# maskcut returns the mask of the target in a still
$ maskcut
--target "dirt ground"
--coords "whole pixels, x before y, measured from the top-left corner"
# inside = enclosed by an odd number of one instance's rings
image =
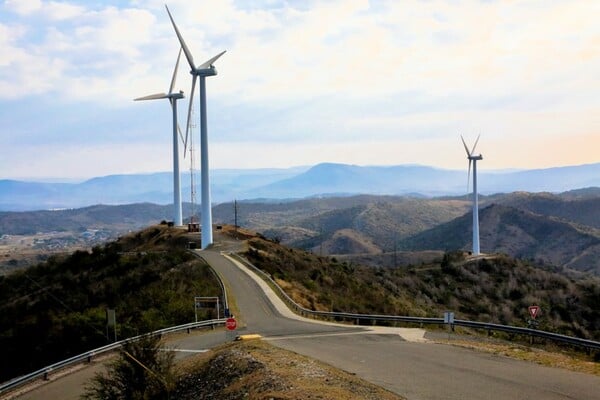
[[[353,375],[307,357],[288,351],[277,348],[259,340],[230,343],[212,351],[187,360],[178,366],[181,376],[178,386],[178,390],[174,397],[183,400],[202,400],[207,399],[234,400],[239,399],[264,400],[318,399],[345,400],[343,399],[400,400],[404,398],[365,381]]]

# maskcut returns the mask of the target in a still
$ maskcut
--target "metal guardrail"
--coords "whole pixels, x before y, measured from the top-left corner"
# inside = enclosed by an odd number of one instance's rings
[[[213,269],[207,261],[202,256],[202,255],[193,250],[189,250],[192,254],[198,258],[201,258],[210,268],[210,270],[215,277],[221,289],[222,293],[222,302],[224,309],[229,309],[227,294],[226,288],[223,281],[217,271]]]
[[[409,323],[426,324],[444,324],[444,318],[379,315],[358,314],[341,312],[316,311],[304,308],[296,303],[284,291],[271,277],[270,275],[261,270],[245,259],[237,254],[229,254],[234,258],[254,271],[264,278],[276,291],[281,298],[294,310],[301,315],[308,316],[343,319],[356,320],[405,322]],[[492,331],[500,331],[515,334],[526,335],[532,337],[538,337],[582,347],[588,350],[600,350],[600,342],[534,329],[497,324],[455,319],[453,325],[485,330]]]
[[[200,321],[166,328],[119,341],[102,347],[91,350],[86,352],[58,362],[40,369],[31,373],[19,377],[4,383],[0,384],[0,394],[4,393],[41,377],[47,377],[50,372],[56,371],[72,365],[86,361],[91,361],[92,357],[102,354],[110,352],[119,348],[125,343],[137,340],[143,337],[150,335],[155,336],[180,331],[209,326],[213,327],[217,325],[225,324],[226,319],[214,319],[212,320]]]
[[[41,377],[47,377],[49,373],[84,361],[89,361],[94,356],[106,353],[114,350],[120,347],[125,343],[129,341],[134,341],[146,335],[159,335],[206,326],[213,326],[221,324],[225,324],[226,318],[195,322],[166,328],[134,337],[126,339],[107,345],[58,362],[40,369],[31,373],[21,376],[9,381],[0,384],[0,394],[32,381]],[[229,309],[226,288],[221,278],[215,270],[211,268],[211,270],[218,282],[222,291],[222,295],[224,307]],[[197,258],[203,258],[198,253],[191,251]]]

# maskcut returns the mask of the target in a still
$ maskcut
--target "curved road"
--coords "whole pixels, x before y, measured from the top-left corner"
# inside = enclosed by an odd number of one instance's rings
[[[244,268],[221,254],[218,246],[213,250],[198,252],[222,277],[234,298],[240,313],[238,320],[240,327],[236,334],[257,333],[274,345],[307,355],[348,371],[410,399],[557,399],[600,399],[600,377],[562,370],[451,346],[419,341],[423,331],[397,328],[372,329],[323,323],[294,316],[262,281]],[[92,375],[91,371],[99,365],[76,372],[29,392],[18,399],[46,399],[50,398],[77,399],[82,390],[84,379]],[[181,350],[200,351],[231,339],[221,329],[208,334],[196,335],[182,335],[168,342]]]

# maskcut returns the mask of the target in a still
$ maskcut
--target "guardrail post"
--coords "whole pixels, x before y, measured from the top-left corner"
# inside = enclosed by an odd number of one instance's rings
[[[192,329],[188,327],[187,329],[187,333],[190,334],[191,330]]]
[[[49,371],[45,371],[43,376],[43,380],[48,381],[49,379]]]

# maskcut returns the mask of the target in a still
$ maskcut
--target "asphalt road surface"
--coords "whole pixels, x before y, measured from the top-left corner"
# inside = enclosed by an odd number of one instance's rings
[[[492,399],[496,400],[535,399],[600,399],[600,377],[529,363],[458,347],[430,342],[407,341],[420,336],[410,335],[410,330],[391,328],[366,332],[364,328],[349,328],[321,325],[316,328],[312,322],[293,321],[280,315],[275,306],[268,301],[264,291],[270,290],[263,284],[261,290],[255,290],[258,283],[246,273],[240,273],[240,268],[232,268],[231,262],[215,252],[204,252],[203,256],[229,284],[235,296],[242,315],[249,321],[247,329],[248,333],[259,333],[272,344],[315,358],[362,377],[389,390],[411,399]]]
[[[223,247],[218,247],[214,250],[200,253],[223,278],[239,309],[237,334],[260,334],[272,344],[315,358],[355,374],[409,399],[550,399],[600,399],[600,377],[546,367],[452,346],[423,342],[421,330],[387,328],[371,330],[364,328],[323,323],[294,317],[265,284],[255,278],[220,253]],[[81,394],[85,379],[92,375],[92,368],[85,368],[61,379],[46,384],[18,398],[21,399],[76,399]],[[172,342],[180,351],[181,356],[204,350],[231,339],[222,329],[208,334],[180,335]]]

